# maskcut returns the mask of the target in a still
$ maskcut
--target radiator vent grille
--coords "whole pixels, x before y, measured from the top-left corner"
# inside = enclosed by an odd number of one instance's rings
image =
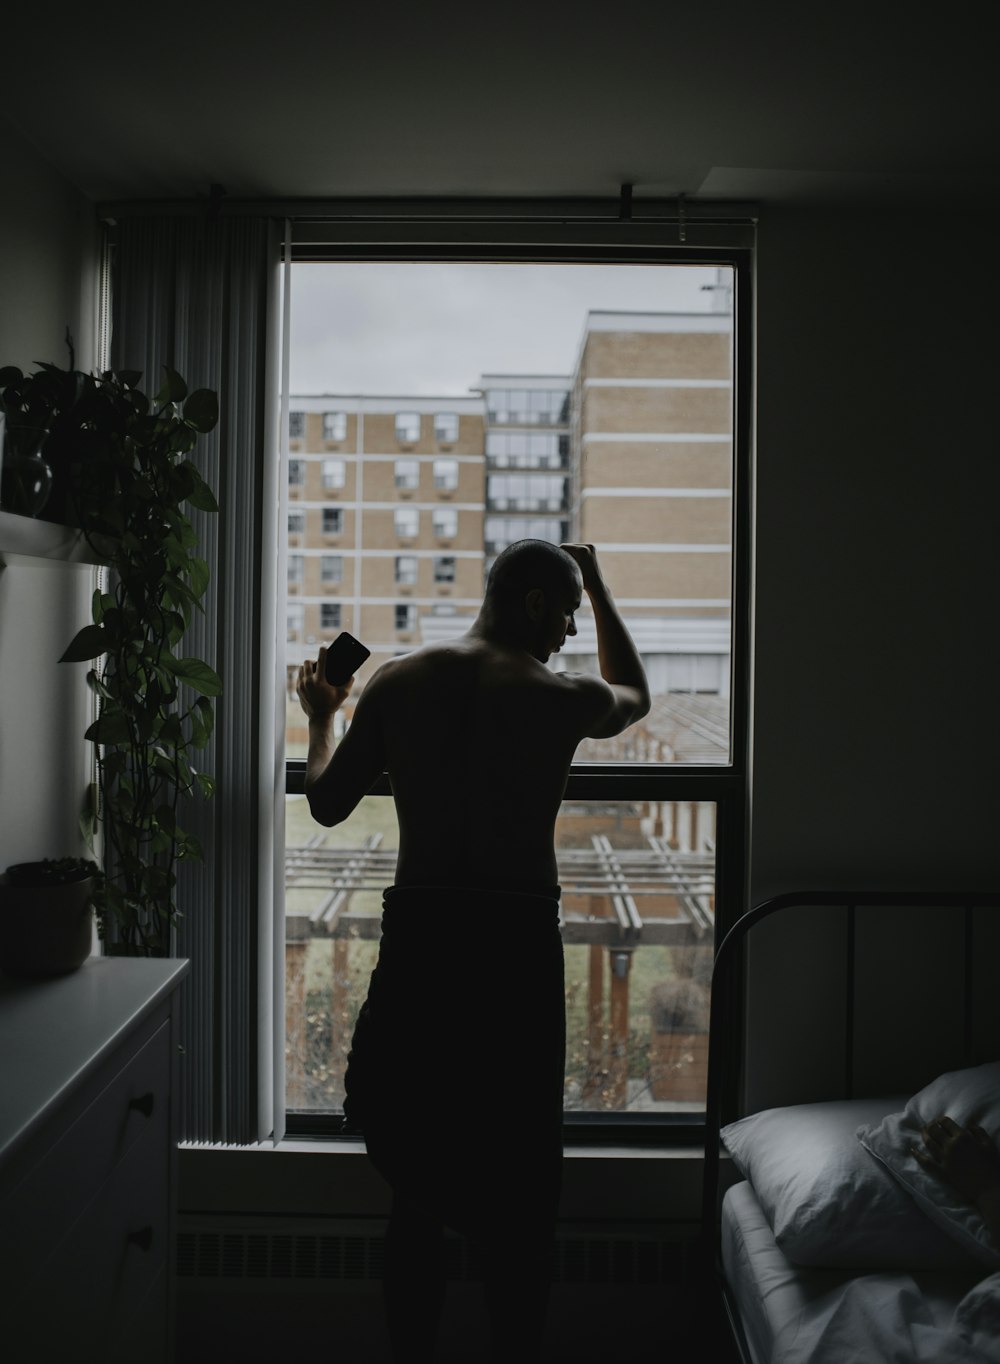
[[[378,1234],[298,1234],[199,1230],[179,1232],[177,1239],[177,1274],[180,1279],[379,1280],[382,1272],[384,1239]],[[553,1276],[556,1283],[634,1284],[655,1285],[685,1281],[693,1248],[687,1243],[640,1236],[565,1235],[557,1238]],[[448,1278],[453,1281],[473,1281],[482,1278],[482,1265],[475,1247],[463,1239],[449,1236],[446,1245]]]

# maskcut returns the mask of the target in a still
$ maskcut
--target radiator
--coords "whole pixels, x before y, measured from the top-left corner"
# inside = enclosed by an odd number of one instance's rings
[[[281,1220],[280,1230],[272,1223],[246,1218],[180,1216],[176,1252],[176,1268],[179,1281],[213,1280],[360,1281],[381,1279],[385,1231],[383,1222],[309,1222]],[[686,1281],[697,1256],[695,1244],[642,1228],[590,1231],[563,1228],[556,1239],[553,1282],[636,1285],[677,1284]],[[474,1281],[481,1278],[481,1263],[475,1247],[463,1238],[450,1235],[446,1238],[447,1276],[452,1282]]]

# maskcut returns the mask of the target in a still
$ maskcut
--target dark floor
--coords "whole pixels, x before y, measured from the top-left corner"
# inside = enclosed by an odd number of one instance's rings
[[[230,1358],[245,1364],[273,1364],[275,1358],[321,1359],[326,1364],[389,1364],[390,1359],[381,1309],[380,1284],[373,1282],[303,1287],[270,1283],[253,1291],[183,1286],[178,1301],[175,1364],[214,1364]],[[553,1288],[545,1355],[546,1364],[617,1364],[663,1358],[674,1364],[737,1364],[719,1298],[694,1281],[657,1287],[607,1284],[563,1284]],[[449,1285],[445,1317],[434,1364],[472,1364],[487,1357],[483,1344],[486,1328],[479,1285],[455,1282]]]

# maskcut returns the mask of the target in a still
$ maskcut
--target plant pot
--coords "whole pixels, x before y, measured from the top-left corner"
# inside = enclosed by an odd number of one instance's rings
[[[7,424],[0,475],[0,509],[20,515],[34,517],[38,515],[48,500],[53,485],[53,470],[40,452],[49,432],[42,428]]]
[[[94,883],[92,878],[47,887],[11,886],[6,876],[0,876],[0,973],[15,977],[48,977],[66,974],[79,968],[90,954],[92,945],[93,915],[90,899]]]

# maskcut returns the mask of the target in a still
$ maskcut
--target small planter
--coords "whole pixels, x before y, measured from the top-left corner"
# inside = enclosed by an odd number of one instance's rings
[[[0,876],[0,973],[21,978],[51,977],[69,973],[79,968],[91,953],[93,926],[92,895],[97,877],[84,871],[72,880],[51,880],[49,884],[28,874],[25,863]],[[45,864],[29,864],[34,869]]]

